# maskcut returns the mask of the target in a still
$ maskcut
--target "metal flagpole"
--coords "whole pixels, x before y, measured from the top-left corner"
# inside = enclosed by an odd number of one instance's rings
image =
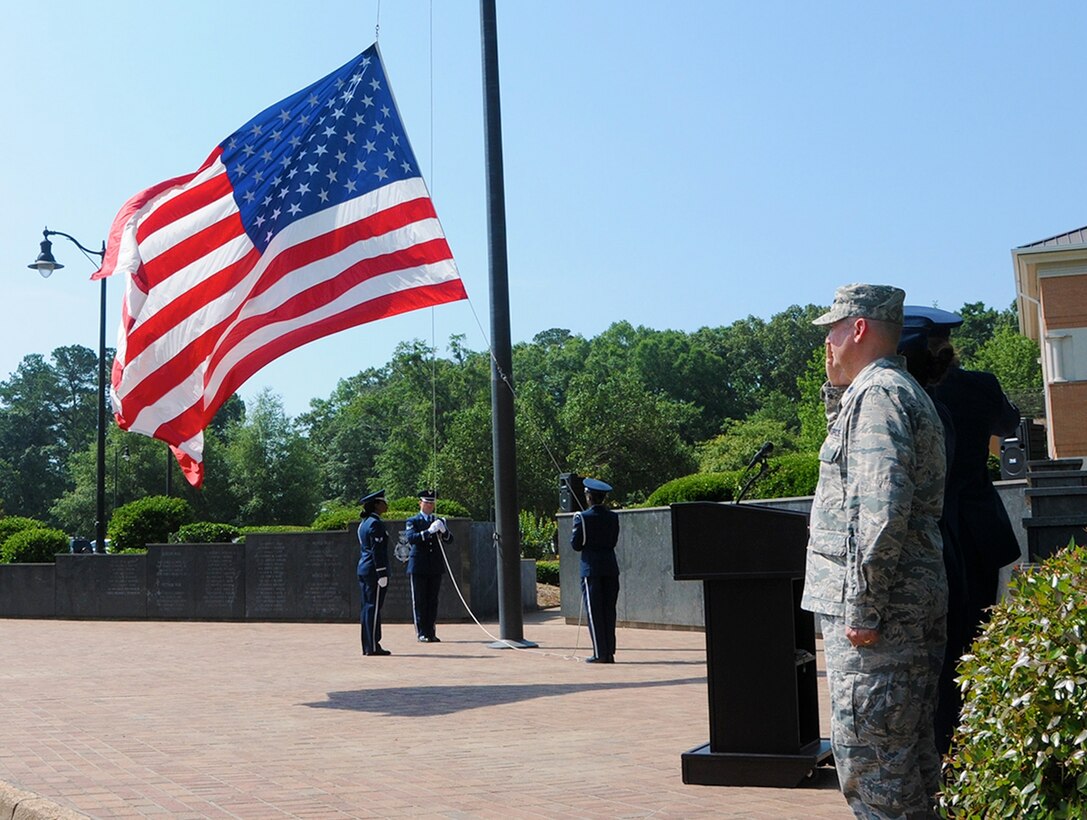
[[[490,645],[494,648],[537,645],[524,640],[520,575],[520,549],[517,512],[513,390],[506,237],[496,15],[495,0],[481,0],[481,31],[484,93],[485,147],[487,162],[487,201],[488,205],[492,352],[491,379],[496,538],[498,547],[499,623],[501,640]]]

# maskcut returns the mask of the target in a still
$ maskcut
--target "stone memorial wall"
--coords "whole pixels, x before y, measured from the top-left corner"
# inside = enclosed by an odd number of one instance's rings
[[[54,564],[0,565],[0,617],[54,617],[80,619],[248,620],[357,622],[361,599],[356,570],[360,548],[355,531],[345,531],[249,534],[245,544],[151,544],[145,554],[122,555],[60,554]],[[439,599],[439,621],[470,621],[461,596],[479,619],[492,619],[498,611],[492,526],[461,519],[448,520],[454,539],[444,546],[452,576],[444,579]],[[382,615],[387,623],[412,622],[411,587],[405,564],[394,557],[393,550],[404,527],[404,521],[385,521],[390,537],[390,580]],[[521,571],[526,608],[535,608],[534,566],[529,578]]]

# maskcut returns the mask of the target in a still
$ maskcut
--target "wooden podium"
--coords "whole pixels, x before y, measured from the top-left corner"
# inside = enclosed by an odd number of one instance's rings
[[[683,783],[706,785],[796,787],[819,765],[830,757],[830,742],[820,738],[814,616],[800,608],[804,577],[808,515],[763,506],[694,502],[671,505],[674,579],[703,581],[710,730],[710,742],[681,755]]]

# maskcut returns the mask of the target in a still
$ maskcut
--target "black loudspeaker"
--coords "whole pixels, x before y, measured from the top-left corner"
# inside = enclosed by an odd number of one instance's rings
[[[584,493],[583,478],[575,473],[562,473],[559,477],[559,511],[564,512],[577,512],[584,509]]]
[[[1045,459],[1048,453],[1044,426],[1034,424],[1033,418],[1023,417],[1021,421],[1016,435],[1005,439],[1001,442],[1001,477],[1006,480],[1026,478],[1028,462]]]
[[[1025,478],[1027,466],[1027,457],[1019,437],[1017,436],[1003,439],[1000,448],[1000,456],[1001,478],[1007,480]]]

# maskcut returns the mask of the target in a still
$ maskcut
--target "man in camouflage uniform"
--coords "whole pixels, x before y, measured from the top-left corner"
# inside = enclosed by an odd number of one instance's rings
[[[939,760],[934,747],[933,714],[946,630],[947,586],[939,528],[945,472],[943,429],[931,400],[905,369],[895,350],[902,324],[904,291],[890,286],[855,284],[838,288],[832,308],[813,323],[829,326],[825,344],[827,381],[823,389],[829,432],[820,452],[820,474],[811,516],[803,607],[820,615],[832,708],[832,744],[842,792],[858,818],[933,818],[933,796],[939,787]]]

